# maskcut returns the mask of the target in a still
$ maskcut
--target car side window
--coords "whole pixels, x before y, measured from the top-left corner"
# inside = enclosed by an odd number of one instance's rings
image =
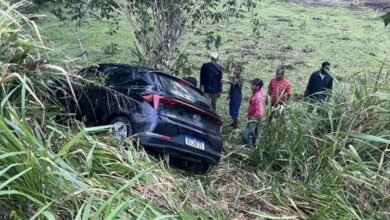
[[[83,70],[79,73],[83,78],[85,80],[100,84],[103,84],[105,81],[106,76],[100,72],[98,68],[92,67],[84,70]]]
[[[146,79],[138,78],[140,79],[135,79],[131,81],[131,85],[138,86],[147,86],[150,84],[146,81],[144,80]]]
[[[153,85],[153,81],[152,83],[150,76],[147,72],[141,70],[141,71],[134,72],[131,83],[132,85],[141,86],[148,86]]]
[[[119,66],[107,65],[101,65],[98,67],[92,67],[84,70],[79,73],[85,79],[102,85],[111,86],[128,84],[129,85],[133,85],[139,87],[151,86],[153,84],[148,73],[144,71],[133,68]]]
[[[115,67],[108,67],[104,69],[104,70],[106,77],[105,84],[107,85],[111,85],[122,84],[127,82],[132,81],[133,77],[133,72],[134,72],[132,68],[125,68],[117,67],[113,66]]]

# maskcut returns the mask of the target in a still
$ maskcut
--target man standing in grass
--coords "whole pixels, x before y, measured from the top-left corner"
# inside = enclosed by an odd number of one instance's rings
[[[216,51],[211,54],[211,62],[205,63],[202,65],[200,73],[200,86],[201,90],[205,93],[205,96],[209,101],[213,110],[216,111],[216,106],[217,100],[220,95],[222,91],[222,67],[217,63],[219,55]]]
[[[333,79],[329,73],[330,69],[330,63],[328,62],[323,62],[320,70],[316,71],[312,73],[308,82],[304,96],[308,98],[312,101],[326,101],[330,96],[332,92],[333,84]]]
[[[256,141],[258,133],[258,120],[262,118],[264,114],[265,96],[266,96],[262,89],[263,85],[263,81],[261,79],[257,78],[252,81],[251,82],[251,86],[252,94],[248,108],[248,112],[247,114],[248,120],[246,128],[243,135],[243,140],[244,144],[249,145],[254,145]]]
[[[282,109],[284,105],[288,102],[291,96],[291,86],[289,82],[285,77],[284,74],[285,74],[285,70],[283,67],[279,67],[276,72],[276,76],[272,78],[269,84],[268,89],[268,94],[271,98],[271,102],[272,110],[269,120],[271,122],[273,117],[277,114],[280,116],[282,115],[281,109]]]
[[[244,79],[243,78],[241,74],[242,74],[242,67],[240,66],[236,66],[234,70],[234,75],[229,79],[231,80],[223,80],[224,83],[226,83],[230,84],[230,88],[228,97],[226,98],[230,100],[229,103],[229,112],[231,117],[233,121],[231,125],[227,126],[236,129],[238,128],[238,122],[239,110],[241,105],[242,99],[242,87]]]

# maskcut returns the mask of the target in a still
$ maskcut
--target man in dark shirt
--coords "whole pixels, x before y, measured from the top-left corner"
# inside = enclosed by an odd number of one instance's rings
[[[242,99],[242,88],[244,80],[244,79],[241,74],[242,74],[242,67],[240,66],[236,66],[234,70],[234,72],[233,76],[231,76],[229,80],[223,80],[222,79],[223,83],[227,83],[230,84],[230,88],[229,93],[227,99],[230,99],[229,106],[229,111],[231,118],[232,116],[233,123],[227,127],[229,127],[236,129],[238,128],[238,122],[239,110],[241,105]]]
[[[220,94],[222,91],[222,67],[217,63],[219,54],[217,52],[213,52],[211,55],[211,62],[205,63],[202,66],[200,72],[200,86],[201,90],[205,93],[205,96],[209,101],[214,111],[216,111],[216,103],[219,96],[220,98]]]
[[[322,65],[321,69],[312,73],[308,82],[305,93],[305,97],[310,98],[310,100],[322,101],[326,101],[329,96],[331,95],[333,86],[333,79],[329,73],[330,69],[330,63],[328,62],[323,62]]]

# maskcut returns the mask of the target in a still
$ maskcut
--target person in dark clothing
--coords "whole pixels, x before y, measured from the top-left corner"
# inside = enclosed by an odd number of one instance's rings
[[[320,70],[313,72],[311,75],[306,88],[304,96],[309,99],[310,102],[321,101],[326,101],[330,96],[332,92],[333,86],[333,79],[331,75],[330,74],[330,63],[328,62],[323,62]],[[313,107],[309,107],[308,111],[314,111]]]
[[[219,54],[217,52],[213,52],[211,55],[211,62],[205,63],[202,66],[200,72],[200,86],[201,90],[205,93],[205,96],[209,101],[214,111],[216,111],[216,106],[217,100],[220,95],[222,91],[222,78],[223,74],[222,67],[217,63]]]
[[[313,100],[325,101],[331,94],[333,86],[333,79],[329,73],[330,69],[330,63],[328,62],[323,62],[322,65],[321,69],[312,73],[308,82],[304,96]]]
[[[188,82],[194,86],[197,87],[197,79],[194,77],[183,77],[183,81],[184,80]]]
[[[234,75],[229,79],[231,80],[225,80],[222,82],[230,84],[230,88],[228,97],[226,98],[230,100],[229,103],[229,110],[230,116],[232,117],[233,123],[227,127],[235,129],[239,128],[238,127],[238,122],[239,110],[241,105],[242,99],[242,87],[244,79],[241,75],[242,73],[242,68],[241,66],[237,66],[234,70]]]

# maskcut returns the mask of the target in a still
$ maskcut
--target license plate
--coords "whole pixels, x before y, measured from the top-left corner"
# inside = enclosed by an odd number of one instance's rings
[[[185,144],[192,147],[199,149],[204,150],[204,142],[191,137],[185,136]]]

